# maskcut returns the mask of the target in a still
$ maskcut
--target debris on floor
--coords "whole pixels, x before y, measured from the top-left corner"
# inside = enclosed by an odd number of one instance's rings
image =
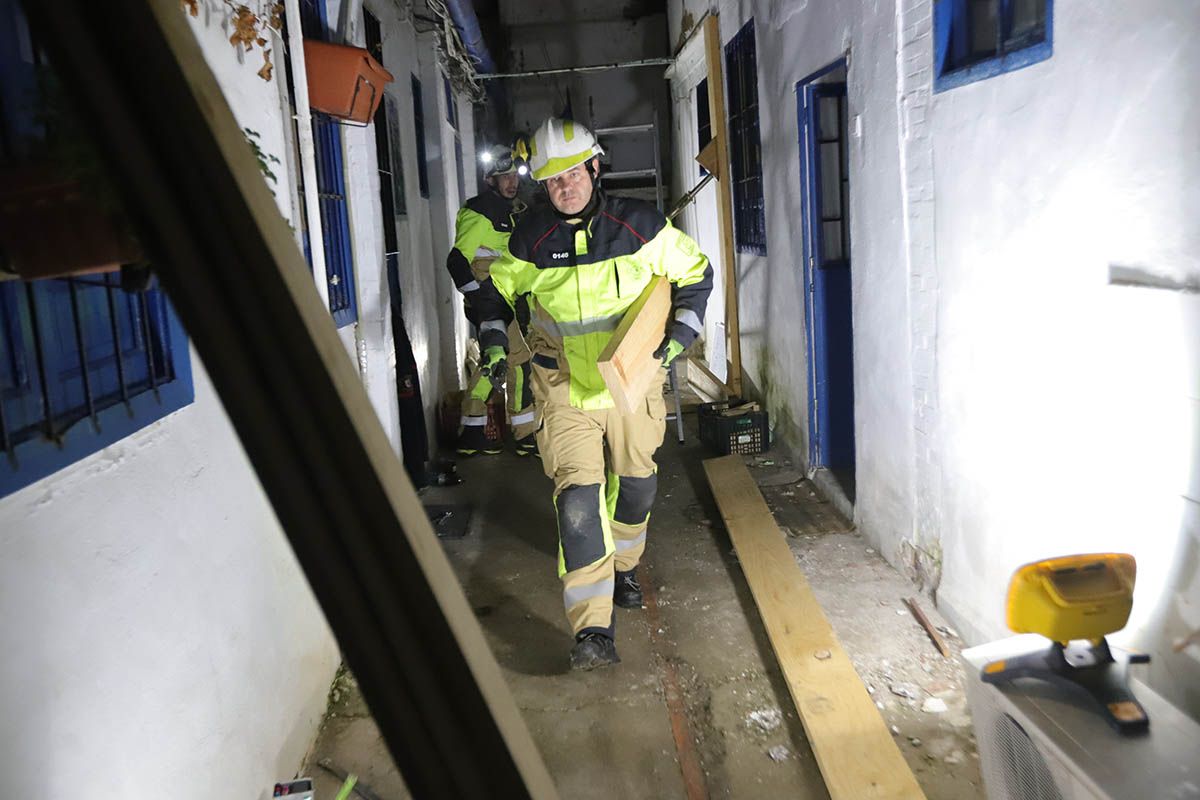
[[[439,538],[448,539],[458,539],[466,536],[469,529],[472,512],[471,506],[463,504],[453,505],[431,504],[425,506],[426,512],[435,533]]]
[[[778,708],[771,708],[752,711],[747,718],[747,724],[753,724],[765,732],[773,731],[781,725],[782,721],[782,714]]]
[[[562,610],[553,508],[539,464],[504,456],[461,463],[466,483],[460,487],[429,487],[421,498],[428,504],[474,506],[466,537],[442,542],[562,797],[584,800],[621,796],[630,800],[684,797],[680,766],[661,677],[661,665],[669,662],[710,798],[826,798],[825,785],[703,476],[701,460],[710,455],[696,438],[692,415],[684,445],[668,442],[659,452],[660,497],[653,511],[646,560],[657,594],[658,615],[652,631],[646,611],[617,610],[617,646],[623,662],[613,670],[571,675],[565,669],[571,638]],[[927,598],[920,598],[933,625],[943,634],[952,657],[942,658],[903,602],[915,589],[804,479],[775,486],[758,484],[781,527],[791,529],[786,540],[842,644],[929,800],[979,800],[983,793],[958,654],[961,645]],[[310,764],[325,758],[356,774],[384,800],[403,800],[408,796],[351,676],[343,671],[330,694],[331,705]],[[785,455],[749,459],[755,478],[794,469]],[[333,797],[340,784],[330,774],[314,769],[320,798]],[[929,697],[945,703],[943,713],[921,711]]]
[[[768,754],[771,759],[777,762],[780,762],[790,758],[791,754],[787,747],[783,745],[777,745],[772,747],[768,750]]]

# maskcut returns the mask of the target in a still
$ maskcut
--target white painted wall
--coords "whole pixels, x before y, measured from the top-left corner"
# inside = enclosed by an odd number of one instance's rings
[[[339,660],[336,645],[201,365],[192,354],[196,402],[112,446],[0,501],[0,608],[6,609],[0,627],[0,717],[0,797],[60,797],[133,798],[168,790],[184,800],[200,800],[214,795],[265,799],[274,780],[295,774],[323,715],[329,683]]]
[[[1054,56],[1040,65],[936,95],[932,107],[938,278],[937,382],[944,566],[941,598],[989,637],[1003,630],[1000,598],[1012,568],[1049,553],[1111,549],[1132,552],[1139,561],[1139,587],[1131,633],[1155,658],[1150,671],[1158,685],[1200,715],[1200,645],[1176,655],[1167,645],[1200,626],[1200,390],[1200,297],[1170,291],[1123,288],[1108,283],[1111,265],[1140,267],[1158,274],[1200,282],[1200,103],[1190,77],[1200,73],[1200,58],[1190,44],[1200,28],[1200,6],[1159,0],[1132,7],[1116,2],[1055,4]]]
[[[910,569],[914,543],[928,553],[916,559],[924,576],[939,582],[938,603],[973,640],[1003,636],[1003,600],[1010,572],[1023,562],[1071,552],[1113,549],[1135,553],[1142,575],[1127,637],[1152,652],[1151,683],[1200,716],[1200,644],[1175,654],[1170,645],[1200,625],[1200,304],[1195,293],[1109,286],[1110,266],[1132,266],[1184,283],[1200,280],[1200,152],[1196,146],[1200,101],[1187,83],[1200,68],[1191,40],[1200,29],[1200,7],[1161,0],[1140,6],[1061,0],[1055,4],[1054,56],[1042,64],[935,95],[932,91],[931,0],[852,3],[810,0],[791,3],[718,2],[723,42],[753,16],[756,26],[769,255],[738,257],[743,357],[748,380],[768,401],[777,435],[801,459],[807,456],[807,363],[802,318],[800,215],[795,83],[849,50],[848,103],[862,133],[850,139],[857,464],[856,523],[894,563]],[[711,4],[674,0],[669,7],[671,41],[678,41]],[[689,112],[676,86],[675,113]]]
[[[367,0],[366,7],[381,21],[385,64],[396,79],[386,87],[387,95],[395,101],[399,118],[407,214],[397,225],[400,253],[400,284],[405,327],[410,338],[419,372],[428,430],[432,438],[436,428],[436,405],[443,392],[460,386],[458,349],[465,338],[448,311],[458,295],[448,283],[444,265],[448,244],[445,231],[435,232],[433,224],[434,208],[447,189],[430,173],[430,199],[422,198],[419,190],[416,130],[413,121],[412,75],[421,80],[426,128],[427,161],[433,158],[432,152],[440,153],[440,138],[429,138],[428,124],[437,118],[440,82],[433,86],[425,72],[425,61],[433,58],[431,38],[417,36],[410,23],[402,18],[396,5],[382,0]],[[377,255],[382,265],[383,241],[381,232],[377,241]]]
[[[220,797],[267,798],[275,779],[293,776],[316,733],[339,656],[334,640],[198,359],[192,354],[195,402],[110,447],[0,501],[0,605],[6,612],[0,626],[0,718],[0,797],[131,798],[164,791],[181,800]],[[367,0],[383,24],[386,58],[399,79],[387,90],[399,100],[409,218],[400,224],[404,310],[419,364],[430,426],[442,386],[459,382],[457,370],[443,370],[437,354],[460,347],[461,331],[440,321],[452,298],[442,264],[447,243],[433,238],[430,204],[418,196],[409,71],[422,73],[433,52],[429,39],[418,40],[392,3]],[[398,443],[393,357],[372,127],[344,130],[360,322],[340,331],[349,355],[364,366],[365,385],[394,445]],[[262,149],[281,158],[274,189],[281,213],[296,227],[293,168],[288,153],[281,42],[272,41],[277,78],[269,83],[258,79],[259,53],[241,54],[229,45],[227,8],[208,1],[191,25],[239,123],[258,132]],[[346,40],[362,41],[358,12],[347,14]],[[436,120],[439,105],[427,82],[426,116]],[[439,200],[438,216],[445,217],[446,200]],[[447,190],[434,183],[435,198]]]
[[[433,284],[436,294],[428,301],[436,307],[440,330],[449,332],[435,355],[439,361],[442,384],[440,393],[465,386],[465,346],[467,327],[462,301],[445,266],[447,255],[453,242],[457,212],[466,198],[461,198],[453,136],[447,117],[447,105],[443,81],[443,71],[432,48],[432,35],[427,34],[422,39],[428,45],[421,48],[417,74],[423,85],[425,124],[426,156],[429,173],[430,197],[428,201],[429,228],[432,257],[428,263],[435,276]],[[472,114],[464,113],[460,103],[459,123],[462,127],[464,172],[468,192],[473,193],[472,163],[474,155]]]

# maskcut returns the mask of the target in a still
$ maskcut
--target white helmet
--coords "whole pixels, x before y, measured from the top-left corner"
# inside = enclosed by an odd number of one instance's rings
[[[517,172],[511,148],[503,145],[494,145],[484,150],[479,159],[483,164],[484,178]]]
[[[602,154],[603,150],[590,130],[575,121],[549,117],[534,133],[530,146],[530,164],[535,181],[544,181],[587,161],[593,156]]]

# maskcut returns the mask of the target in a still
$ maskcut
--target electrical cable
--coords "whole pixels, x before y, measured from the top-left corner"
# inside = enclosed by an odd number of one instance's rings
[[[443,0],[425,0],[425,5],[434,15],[440,23],[440,28],[436,29],[439,59],[442,63],[453,86],[475,103],[482,102],[485,96],[483,86],[476,70],[478,60],[469,53],[463,43],[459,32],[453,21],[449,11]]]

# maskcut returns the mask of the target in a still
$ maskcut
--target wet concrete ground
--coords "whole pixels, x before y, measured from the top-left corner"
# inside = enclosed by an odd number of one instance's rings
[[[697,441],[694,416],[688,415],[688,444],[678,445],[671,434],[659,453],[660,485],[642,577],[656,591],[656,608],[617,611],[617,644],[622,664],[582,675],[566,670],[572,638],[562,609],[550,484],[537,460],[506,454],[458,462],[463,485],[426,491],[428,503],[469,503],[475,507],[467,536],[443,543],[563,798],[686,798],[680,761],[697,763],[703,790],[712,798],[825,798],[827,793],[704,477],[701,461],[710,455]],[[844,646],[879,705],[905,757],[931,800],[967,800],[984,797],[958,660],[943,659],[902,604],[903,598],[917,595],[916,587],[887,564],[782,457],[767,455],[747,459],[795,554]],[[331,691],[330,711],[307,770],[318,779],[318,799],[332,798],[341,783],[315,765],[323,759],[357,775],[383,800],[408,796],[349,674],[342,674]],[[935,624],[945,625],[926,597],[920,601]],[[944,701],[946,711],[921,710],[932,697]],[[956,654],[959,642],[950,634],[946,639]]]

